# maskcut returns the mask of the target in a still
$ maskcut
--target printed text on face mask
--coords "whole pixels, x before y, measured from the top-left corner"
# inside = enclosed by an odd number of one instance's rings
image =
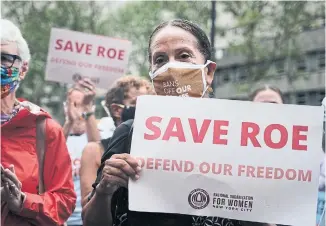
[[[168,95],[175,96],[177,94],[178,96],[189,97],[189,96],[188,92],[191,91],[191,85],[185,85],[181,87],[179,87],[179,83],[178,80],[174,80],[176,81],[169,81],[163,82],[164,91],[165,95],[170,96]]]

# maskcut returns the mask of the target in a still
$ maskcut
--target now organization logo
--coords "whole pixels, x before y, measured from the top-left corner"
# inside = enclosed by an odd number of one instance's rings
[[[188,197],[188,201],[190,206],[195,209],[203,209],[207,207],[210,201],[210,199],[209,195],[205,190],[198,188],[190,192],[190,193]]]

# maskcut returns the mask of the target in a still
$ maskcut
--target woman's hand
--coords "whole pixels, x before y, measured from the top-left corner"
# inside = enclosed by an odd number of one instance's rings
[[[3,199],[7,204],[9,209],[13,212],[15,213],[19,213],[21,211],[24,199],[25,199],[25,195],[22,193],[21,189],[22,185],[15,173],[14,166],[12,165],[8,168],[10,169],[5,169],[1,175],[1,178],[4,184],[4,186],[1,190],[1,195]]]
[[[102,172],[102,176],[101,180],[96,189],[96,192],[99,194],[113,195],[114,192],[120,187],[128,187],[128,182],[129,178],[134,180],[138,180],[141,169],[136,159],[135,159],[128,154],[116,154],[109,159],[105,161],[105,165]]]

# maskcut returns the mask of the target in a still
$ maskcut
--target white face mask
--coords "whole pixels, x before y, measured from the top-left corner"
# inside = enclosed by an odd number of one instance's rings
[[[153,73],[151,71],[149,74],[151,78],[153,85],[157,95],[170,96],[175,96],[198,97],[203,97],[208,89],[206,78],[205,68],[210,64],[215,62],[208,61],[203,65],[199,65],[181,62],[174,62],[168,63],[163,66]]]

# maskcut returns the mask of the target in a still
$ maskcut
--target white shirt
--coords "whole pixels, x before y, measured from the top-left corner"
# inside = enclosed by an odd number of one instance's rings
[[[81,201],[80,178],[79,172],[80,170],[80,164],[83,151],[88,142],[87,134],[85,133],[79,136],[68,136],[66,144],[71,158],[72,164],[72,172],[74,187],[77,197],[76,206],[75,210],[66,223],[69,225],[82,225],[82,221],[81,214],[82,210]],[[101,139],[105,139],[111,137],[115,129],[113,121],[111,117],[105,117],[100,120],[98,127],[100,131]]]

